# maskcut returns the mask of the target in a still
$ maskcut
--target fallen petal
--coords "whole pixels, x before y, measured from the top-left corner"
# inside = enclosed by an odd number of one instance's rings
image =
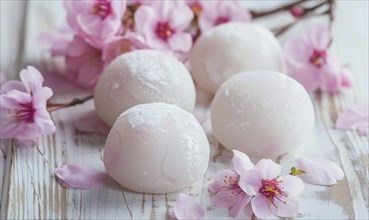
[[[306,157],[300,157],[297,162],[297,168],[306,172],[306,173],[302,174],[297,177],[301,178],[304,181],[311,184],[322,185],[332,185],[337,183],[337,181],[342,180],[344,176],[344,173],[340,167],[331,161],[323,159],[318,158]]]
[[[63,187],[67,188],[84,189],[88,189],[98,187],[104,184],[109,178],[108,174],[104,172],[99,171],[93,168],[76,164],[66,164],[61,167],[54,170],[54,172],[60,181],[60,183]]]
[[[335,125],[337,129],[350,130],[358,130],[360,133],[364,135],[368,135],[369,121],[369,109],[368,104],[363,104],[365,105],[358,105],[347,109],[339,115]]]
[[[176,218],[179,219],[203,219],[205,215],[205,210],[191,197],[181,193],[177,198],[174,208],[174,213]]]
[[[110,129],[98,116],[95,111],[90,111],[92,112],[89,112],[79,119],[74,123],[75,126],[78,130],[86,132],[96,132],[106,136],[107,135],[109,134]]]

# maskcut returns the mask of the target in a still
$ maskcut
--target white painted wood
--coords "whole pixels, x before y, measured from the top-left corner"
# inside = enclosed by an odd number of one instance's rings
[[[135,193],[119,186],[113,180],[101,188],[89,190],[67,190],[59,186],[53,175],[53,169],[67,163],[77,163],[91,166],[103,170],[101,155],[105,138],[98,135],[79,132],[73,127],[73,122],[92,107],[92,103],[52,113],[57,129],[55,134],[42,138],[34,148],[17,148],[10,146],[9,142],[0,146],[6,150],[7,158],[0,161],[0,174],[3,180],[0,184],[2,194],[0,218],[15,219],[134,219],[162,219],[171,217],[177,193],[158,195]],[[368,138],[359,135],[353,131],[339,131],[332,128],[339,113],[348,107],[356,104],[368,102],[368,25],[368,1],[339,1],[334,29],[334,41],[333,48],[341,62],[349,65],[356,79],[355,88],[333,97],[325,94],[312,95],[316,112],[316,129],[308,143],[293,152],[278,158],[284,168],[283,172],[288,172],[288,167],[294,165],[294,159],[303,154],[314,155],[334,161],[343,168],[346,178],[338,184],[331,187],[315,186],[307,184],[301,196],[301,207],[298,219],[368,219],[368,189],[369,185]],[[9,11],[25,8],[24,4],[17,1],[1,3],[1,66],[2,70],[14,72],[29,64],[33,64],[46,73],[57,65],[36,39],[41,32],[61,26],[64,20],[64,15],[60,1],[29,1],[27,14],[25,35],[20,31],[23,24],[21,18]],[[212,219],[217,218],[221,219],[228,218],[227,210],[216,208],[211,205],[207,186],[214,174],[229,166],[232,153],[220,146],[212,135],[207,122],[204,126],[207,131],[211,147],[211,157],[208,170],[203,179],[181,191],[195,197],[207,211],[206,218]],[[55,100],[60,101],[87,94],[80,92],[56,95]],[[282,42],[288,36],[298,34],[305,27],[306,22],[280,38]],[[247,6],[270,7],[270,5],[261,6],[259,2],[246,1]],[[20,49],[23,36],[26,36],[24,51]],[[12,25],[7,24],[9,20],[14,19]],[[271,4],[278,4],[272,0]],[[14,29],[19,31],[5,31]],[[3,44],[9,45],[3,48]]]

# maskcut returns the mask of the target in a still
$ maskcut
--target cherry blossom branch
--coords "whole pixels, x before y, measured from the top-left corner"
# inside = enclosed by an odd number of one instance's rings
[[[301,0],[288,4],[284,5],[274,9],[267,11],[255,11],[251,10],[250,12],[251,14],[253,19],[259,18],[275,14],[283,11],[287,11],[289,10],[295,6],[299,5],[307,1],[308,0]]]
[[[56,103],[48,102],[47,104],[47,108],[48,112],[52,112],[58,110],[70,107],[77,105],[82,104],[89,100],[93,98],[93,95],[90,95],[83,98],[75,98],[70,101],[71,102],[63,103]]]

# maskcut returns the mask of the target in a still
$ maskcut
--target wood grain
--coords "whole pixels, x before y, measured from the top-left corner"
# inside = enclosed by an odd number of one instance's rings
[[[171,217],[175,200],[179,192],[161,195],[135,193],[120,186],[111,179],[105,187],[89,190],[67,190],[61,187],[53,175],[53,169],[67,163],[78,163],[104,170],[101,158],[105,138],[96,134],[79,132],[73,127],[73,122],[88,111],[94,106],[90,102],[81,106],[53,113],[52,117],[57,127],[57,133],[43,138],[33,148],[15,148],[10,141],[0,143],[5,152],[7,158],[0,160],[0,202],[0,218],[5,219],[162,219]],[[333,128],[338,114],[350,106],[368,102],[368,46],[368,13],[369,2],[365,1],[338,1],[336,21],[334,28],[334,41],[333,48],[341,62],[348,65],[355,78],[355,88],[334,96],[320,94],[312,95],[316,116],[316,128],[309,141],[302,147],[286,155],[280,156],[278,160],[284,168],[283,172],[288,172],[288,167],[294,165],[296,158],[304,154],[316,156],[332,160],[343,168],[346,178],[334,186],[328,187],[311,185],[307,184],[301,196],[301,208],[297,219],[368,219],[369,159],[368,138],[360,135],[353,131],[340,131]],[[60,1],[14,1],[1,1],[1,70],[14,75],[23,67],[29,64],[35,65],[45,73],[53,69],[60,64],[51,58],[46,49],[38,42],[39,33],[62,26],[65,15]],[[204,124],[211,146],[211,156],[208,170],[203,179],[180,192],[193,196],[207,211],[206,217],[210,219],[218,218],[223,219],[228,218],[227,210],[218,208],[211,205],[207,187],[215,173],[230,166],[232,153],[220,145],[212,134],[208,121]],[[59,101],[68,100],[74,97],[87,95],[81,91],[55,95],[54,99]],[[306,25],[305,23],[292,29],[288,36],[300,33]],[[247,6],[266,7],[259,2],[246,1]],[[280,18],[273,22],[281,22],[284,18]],[[251,218],[244,213],[240,217]],[[276,6],[275,0],[269,3]],[[282,36],[282,43],[287,36]],[[322,22],[320,19],[312,22]]]

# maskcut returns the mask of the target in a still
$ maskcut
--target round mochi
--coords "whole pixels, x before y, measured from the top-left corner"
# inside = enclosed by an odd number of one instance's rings
[[[162,103],[149,103],[135,106],[121,114],[113,126],[108,136],[105,146],[103,160],[107,171],[113,179],[123,186],[134,191],[146,193],[167,193],[188,187],[194,182],[202,178],[205,173],[208,166],[210,151],[208,140],[202,128],[193,115],[185,111],[174,105]]]
[[[95,89],[94,97],[96,112],[105,123],[111,127],[119,115],[128,109],[138,104],[157,102],[163,102],[176,105],[183,109],[191,112],[195,105],[195,89],[193,81],[190,74],[182,63],[175,58],[163,52],[152,50],[137,50],[122,55],[116,58],[106,69],[100,78]]]
[[[230,22],[215,27],[202,34],[195,44],[190,55],[190,63],[192,74],[197,84],[205,90],[213,94],[216,92],[220,85],[233,75],[240,72],[253,70],[274,71],[283,71],[283,59],[281,47],[277,40],[271,31],[257,24],[236,22]]]
[[[223,84],[217,92],[211,106],[211,120],[214,134],[219,141],[228,149],[235,149],[254,157],[263,157],[271,158],[288,152],[304,143],[313,130],[315,118],[313,106],[308,94],[301,84],[286,75],[277,72],[263,71],[254,71],[236,74]]]

